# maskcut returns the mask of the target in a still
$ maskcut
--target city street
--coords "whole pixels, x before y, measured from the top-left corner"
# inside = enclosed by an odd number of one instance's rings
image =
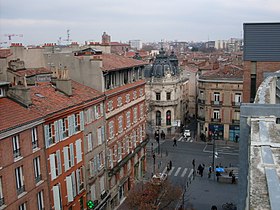
[[[211,209],[211,205],[216,205],[218,209],[222,209],[221,204],[228,202],[236,203],[237,199],[237,184],[220,183],[215,180],[213,176],[211,178],[207,178],[208,168],[212,163],[213,146],[204,142],[197,142],[191,138],[184,139],[178,137],[177,146],[173,146],[173,141],[171,140],[160,141],[160,151],[157,147],[158,143],[153,140],[150,141],[147,146],[147,161],[148,165],[146,178],[147,180],[151,177],[153,173],[162,172],[166,172],[168,175],[168,179],[175,185],[184,188],[188,181],[188,185],[184,202],[184,206],[190,207],[191,205],[197,210],[204,210]],[[216,150],[219,154],[215,159],[215,165],[220,165],[224,167],[237,166],[238,162],[238,145],[234,143],[225,144],[223,141],[216,141]],[[193,171],[192,160],[195,159],[195,168],[196,170],[199,164],[205,164],[205,168],[203,177],[196,175],[194,180],[191,179]],[[172,166],[169,172],[167,171],[166,166],[171,160]],[[155,165],[153,164],[152,149],[155,153]],[[176,204],[178,208],[182,203],[182,201]]]

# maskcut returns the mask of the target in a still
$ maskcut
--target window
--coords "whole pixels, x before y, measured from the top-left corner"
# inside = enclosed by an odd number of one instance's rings
[[[94,106],[94,108],[95,118],[98,119],[103,116],[103,104],[101,104]]]
[[[213,118],[216,119],[220,119],[220,110],[216,109],[214,109],[213,114]]]
[[[97,157],[97,161],[98,169],[99,171],[103,169],[104,167],[105,159],[104,152],[103,151],[99,153]]]
[[[70,156],[71,158],[73,154],[70,153],[70,148],[69,146],[65,146],[63,149],[64,163],[64,167],[66,172],[70,167],[71,165],[72,167],[71,160],[69,158]]]
[[[171,125],[171,112],[169,109],[166,113],[166,125]]]
[[[242,98],[241,93],[235,93],[235,101],[234,101],[236,105],[240,105],[240,104],[242,100]]]
[[[0,177],[0,208],[3,204],[4,206],[4,197],[3,192],[2,181],[2,177]]]
[[[133,122],[136,123],[137,121],[138,116],[137,115],[137,111],[138,113],[137,107],[134,107],[133,112]]]
[[[49,158],[50,160],[50,166],[51,176],[51,180],[54,180],[57,176],[61,174],[62,170],[61,169],[61,165],[60,150],[57,150],[56,153],[50,154]]]
[[[112,149],[108,149],[108,164],[109,168],[113,168],[113,159],[112,154],[113,156]]]
[[[17,195],[19,195],[25,191],[24,181],[22,180],[24,180],[23,175],[23,168],[21,165],[19,168],[18,166],[15,170],[16,181],[16,185]]]
[[[90,173],[90,177],[92,177],[96,174],[98,166],[97,168],[97,156],[94,157],[94,158],[89,161]]]
[[[137,91],[134,91],[133,94],[133,99],[135,100],[137,97]]]
[[[117,105],[118,107],[122,106],[122,97],[120,97],[122,96],[118,97],[117,101]]]
[[[32,129],[32,149],[34,149],[38,147],[38,143],[37,132],[37,128],[35,127],[33,128]]]
[[[26,206],[26,202],[24,204],[23,202],[20,206],[19,204],[19,210],[27,210]]]
[[[105,181],[104,176],[105,175],[101,176],[99,180],[100,184],[100,191],[101,193],[105,191]]]
[[[200,90],[200,99],[204,99],[204,91]]]
[[[109,137],[111,140],[114,136],[114,121],[110,121],[109,124]]]
[[[84,184],[83,171],[83,167],[81,167],[77,169],[76,172],[77,187],[79,194],[84,188]]]
[[[54,186],[53,187],[53,191],[52,189],[53,193],[54,206],[54,210],[62,210],[62,206],[61,197],[60,185],[56,185]],[[66,178],[67,180],[67,177]]]
[[[4,89],[2,88],[0,88],[0,97],[3,97],[4,95]]]
[[[136,131],[133,131],[133,147],[136,148],[137,144],[136,139],[137,141]]]
[[[41,192],[37,193],[37,198],[38,210],[44,210],[44,202],[43,197],[44,199],[43,192],[44,191],[39,191]]]
[[[126,94],[126,103],[129,103],[130,101],[130,94],[128,94],[130,93]]]
[[[76,140],[75,144],[76,148],[76,157],[77,163],[78,163],[82,161],[82,144],[80,143],[82,143],[81,139],[77,139],[79,140]]]
[[[98,145],[100,145],[104,142],[105,136],[104,138],[105,133],[104,135],[105,130],[104,132],[104,126],[100,127],[97,129],[98,142]]]
[[[156,93],[156,100],[161,100],[161,94],[160,93]]]
[[[121,142],[118,142],[118,154],[117,152],[118,156],[118,161],[121,161],[122,159],[122,146]]]
[[[68,137],[68,133],[67,122],[67,118],[64,118],[60,120],[61,136],[62,134],[61,139],[61,140],[67,137]]]
[[[94,184],[90,186],[90,197],[92,201],[95,201],[97,199],[96,196],[96,192],[95,187],[96,189],[95,184]]]
[[[119,116],[118,121],[118,131],[119,133],[123,132],[123,116]]]
[[[239,110],[235,110],[234,115],[234,120],[240,120],[240,111]]]
[[[53,124],[49,123],[51,124],[48,124],[44,126],[45,142],[46,148],[50,147],[50,145],[54,144],[54,131]]]
[[[220,100],[220,93],[218,92],[214,92],[214,103],[217,102],[221,101]]]
[[[139,135],[140,141],[141,143],[143,139],[143,133],[142,126],[140,126],[140,127],[139,133],[140,131]]]
[[[161,112],[160,111],[156,111],[156,126],[161,126]]]
[[[21,156],[20,150],[19,139],[19,135],[17,135],[12,138],[13,148],[13,152],[14,158],[17,158]]]
[[[140,89],[139,92],[140,97],[143,96],[143,89]]]
[[[128,129],[131,125],[130,118],[130,112],[129,110],[126,114],[126,126]]]
[[[33,159],[34,171],[35,178],[35,182],[37,183],[42,180],[40,168],[40,157],[37,157]]]
[[[113,109],[113,101],[111,99],[107,104],[108,108],[108,111],[112,111]]]
[[[144,116],[144,105],[142,103],[140,106],[140,118],[142,119]]]
[[[92,133],[88,133],[88,135],[86,135],[87,144],[88,150],[88,152],[92,151],[93,147],[92,137]]]
[[[73,171],[72,174],[66,177],[66,185],[67,195],[68,203],[72,202],[77,194],[76,188],[76,184],[75,171]]]
[[[171,94],[172,93],[168,92],[166,94],[166,100],[171,100]]]

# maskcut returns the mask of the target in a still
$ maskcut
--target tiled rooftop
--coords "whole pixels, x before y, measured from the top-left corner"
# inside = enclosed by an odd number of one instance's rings
[[[6,58],[10,56],[11,54],[12,56],[12,53],[10,49],[0,49],[0,58]]]
[[[243,80],[243,69],[240,68],[236,66],[230,65],[227,66],[223,68],[220,68],[216,70],[212,70],[207,72],[200,76],[200,79],[222,79],[226,80],[231,79]]]
[[[111,71],[128,68],[145,65],[148,62],[144,62],[140,60],[136,60],[131,58],[126,58],[126,57],[113,54],[104,54],[102,55],[103,61],[103,70]]]
[[[70,97],[59,91],[53,86],[49,82],[43,85],[31,87],[31,96],[32,104],[30,109],[35,111],[43,115],[48,115],[53,113],[58,112],[76,105],[82,104],[88,101],[99,97],[103,95],[101,92],[73,81],[72,82],[72,91],[73,95]]]
[[[32,122],[33,120],[41,118],[39,114],[34,112],[30,109],[26,108],[10,99],[6,98],[0,98],[0,133],[4,131],[9,128],[17,127],[18,126],[24,124],[28,122]]]
[[[27,77],[36,75],[41,74],[52,74],[52,71],[47,69],[43,67],[39,68],[30,68],[17,71],[14,72],[15,74],[19,76],[23,76],[26,75]]]

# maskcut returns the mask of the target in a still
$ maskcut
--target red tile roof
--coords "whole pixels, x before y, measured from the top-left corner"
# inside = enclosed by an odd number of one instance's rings
[[[26,75],[27,77],[36,75],[41,74],[52,74],[52,71],[47,69],[43,67],[39,68],[31,68],[20,70],[13,73],[17,74],[15,75],[22,76]]]
[[[110,42],[110,45],[113,46],[129,46],[131,45],[123,43],[115,42]]]
[[[232,79],[243,80],[243,74],[244,72],[242,68],[232,65],[228,65],[223,68],[222,68],[215,70],[211,70],[205,73],[200,76],[200,79],[223,79],[227,80]]]
[[[48,115],[57,112],[62,111],[66,109],[86,102],[103,96],[102,93],[94,89],[81,84],[74,81],[72,81],[72,91],[73,95],[69,97],[56,89],[51,83],[46,83],[39,86],[35,86],[30,88],[32,104],[31,109],[43,115]]]
[[[128,68],[145,65],[145,64],[149,64],[147,62],[143,62],[143,61],[130,58],[126,58],[126,57],[113,54],[104,54],[102,55],[103,61],[103,70],[110,71],[118,70],[121,69]]]
[[[34,121],[41,118],[41,116],[37,113],[33,112],[31,109],[23,107],[23,106],[7,98],[0,98],[0,133],[10,128],[13,128],[26,123]]]
[[[12,55],[12,53],[10,49],[0,49],[0,58],[6,58]]]

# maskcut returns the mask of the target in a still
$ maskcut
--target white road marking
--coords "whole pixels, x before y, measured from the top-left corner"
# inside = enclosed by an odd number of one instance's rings
[[[182,174],[181,173],[181,177],[184,177],[188,169],[189,168],[185,168]]]
[[[179,167],[175,173],[174,176],[177,176],[181,169],[181,167]]]
[[[165,167],[163,172],[161,173],[166,173],[167,169],[167,167]]]
[[[178,141],[182,141],[183,139],[182,135],[178,140]]]
[[[168,175],[170,176],[173,171],[175,168],[176,167],[171,167],[173,168],[169,171]]]
[[[191,169],[190,174],[189,172],[188,178],[192,175],[193,171],[193,169]]]

